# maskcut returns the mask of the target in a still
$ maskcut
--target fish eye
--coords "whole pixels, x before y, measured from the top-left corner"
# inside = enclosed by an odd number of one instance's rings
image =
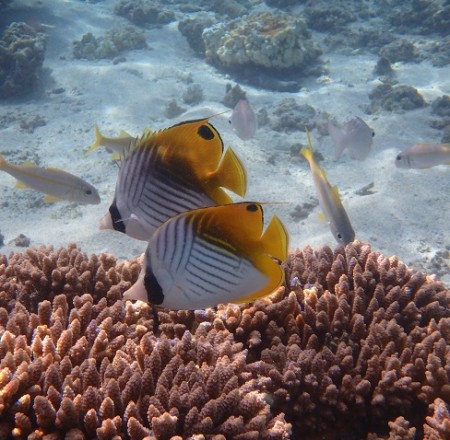
[[[337,233],[337,238],[340,240],[342,240],[342,234],[341,233]]]
[[[375,135],[375,132],[373,130],[372,132],[372,137],[376,136]]]
[[[256,212],[258,210],[258,206],[255,204],[249,204],[246,209],[248,210],[246,211],[252,212]]]
[[[396,161],[400,161],[402,158],[401,154],[398,154],[396,157]]]
[[[200,137],[206,140],[210,140],[214,139],[215,136],[213,130],[212,132],[211,128],[206,125],[201,125],[198,130],[197,132]]]
[[[92,190],[91,189],[87,189],[85,192],[85,194],[90,195],[92,195]]]

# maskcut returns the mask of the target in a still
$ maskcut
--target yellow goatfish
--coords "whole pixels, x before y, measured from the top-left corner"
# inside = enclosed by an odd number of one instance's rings
[[[102,146],[104,147],[110,152],[116,153],[120,158],[124,153],[136,139],[125,131],[121,131],[118,137],[107,137],[102,134],[97,124],[95,127],[95,134],[96,138],[94,143],[89,146],[85,153],[86,154],[99,147]]]
[[[398,154],[395,161],[396,168],[413,169],[419,169],[428,168],[443,164],[450,164],[450,144],[416,144]]]
[[[100,198],[96,189],[90,184],[78,177],[60,169],[39,167],[33,164],[16,165],[9,163],[0,155],[0,170],[4,171],[17,179],[17,187],[22,188],[27,187],[41,192],[46,194],[45,202],[54,202],[60,200],[64,200],[82,204],[100,204]]]
[[[332,186],[327,179],[325,171],[318,164],[315,159],[310,135],[308,130],[306,129],[309,147],[301,149],[301,153],[309,163],[321,208],[329,225],[334,238],[340,243],[347,244],[355,240],[355,234],[347,214],[342,204],[337,186]]]
[[[124,293],[124,299],[143,301],[171,309],[186,309],[191,310],[216,306],[217,304],[230,302],[247,303],[271,293],[284,282],[284,271],[280,263],[287,261],[288,234],[280,220],[275,215],[263,232],[263,210],[261,204],[250,202],[244,202],[199,209],[182,213],[170,219],[156,230],[148,244],[142,269],[136,283]]]

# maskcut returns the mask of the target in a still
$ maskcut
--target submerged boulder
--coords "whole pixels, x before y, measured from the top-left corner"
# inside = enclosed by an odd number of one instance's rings
[[[21,96],[25,95],[31,91],[39,75],[44,60],[46,45],[46,38],[44,34],[36,32],[27,24],[20,22],[14,22],[6,28],[0,41],[0,99],[16,96]]]
[[[256,72],[268,74],[283,72],[294,72],[297,76],[305,76],[312,63],[317,60],[321,53],[321,49],[312,39],[304,21],[281,12],[262,12],[264,13],[251,14],[242,18],[220,23],[204,30],[202,36],[205,48],[205,56],[208,62],[226,71],[248,71],[252,69]]]

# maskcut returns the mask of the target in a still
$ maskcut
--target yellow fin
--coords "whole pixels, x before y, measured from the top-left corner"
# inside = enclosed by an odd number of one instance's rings
[[[45,195],[43,199],[45,203],[54,203],[60,201],[61,201],[61,199],[57,197],[49,195]]]
[[[15,188],[20,189],[25,189],[29,187],[26,184],[19,180],[16,180]]]
[[[214,187],[215,185],[226,188],[242,197],[246,194],[247,181],[246,172],[244,166],[231,148],[228,148],[222,158],[218,168],[214,173],[216,178],[211,183]]]
[[[110,158],[112,160],[110,161],[116,162],[121,160],[122,159],[122,155],[119,153],[113,153]]]
[[[284,262],[287,261],[288,251],[288,233],[285,227],[281,221],[277,216],[273,216],[262,237],[262,239],[264,242],[264,252],[277,259]]]
[[[37,165],[36,164],[29,161],[25,161],[20,165],[22,166],[30,168],[37,167]]]
[[[209,190],[209,195],[218,205],[227,204],[233,203],[233,201],[229,195],[221,188],[215,188],[210,191]]]
[[[266,275],[269,279],[266,285],[261,289],[248,295],[236,300],[236,303],[248,303],[260,298],[268,295],[272,293],[284,282],[285,276],[283,268],[274,260],[267,255],[260,255],[253,263],[260,271]]]
[[[96,148],[100,146],[102,141],[103,137],[97,124],[95,126],[95,134],[96,138],[94,142],[94,143],[91,144],[85,152],[85,154],[87,154]]]

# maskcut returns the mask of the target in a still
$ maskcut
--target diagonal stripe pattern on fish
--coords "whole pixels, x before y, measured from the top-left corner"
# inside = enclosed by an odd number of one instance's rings
[[[280,264],[287,260],[288,237],[286,229],[275,215],[263,233],[263,210],[261,205],[251,202],[232,204],[210,207],[182,213],[172,218],[159,227],[153,235],[148,245],[142,270],[137,281],[124,295],[124,299],[137,299],[172,309],[196,309],[209,307],[228,302],[247,303],[272,292],[284,282],[284,272]]]
[[[114,229],[137,239],[148,241],[155,229],[167,220],[181,212],[197,208],[232,202],[231,197],[221,188],[227,188],[242,196],[246,192],[246,175],[244,167],[232,150],[228,148],[223,155],[223,143],[217,131],[206,119],[197,121],[189,121],[158,132],[144,134],[130,149],[121,162],[113,202],[100,224],[100,229]]]

